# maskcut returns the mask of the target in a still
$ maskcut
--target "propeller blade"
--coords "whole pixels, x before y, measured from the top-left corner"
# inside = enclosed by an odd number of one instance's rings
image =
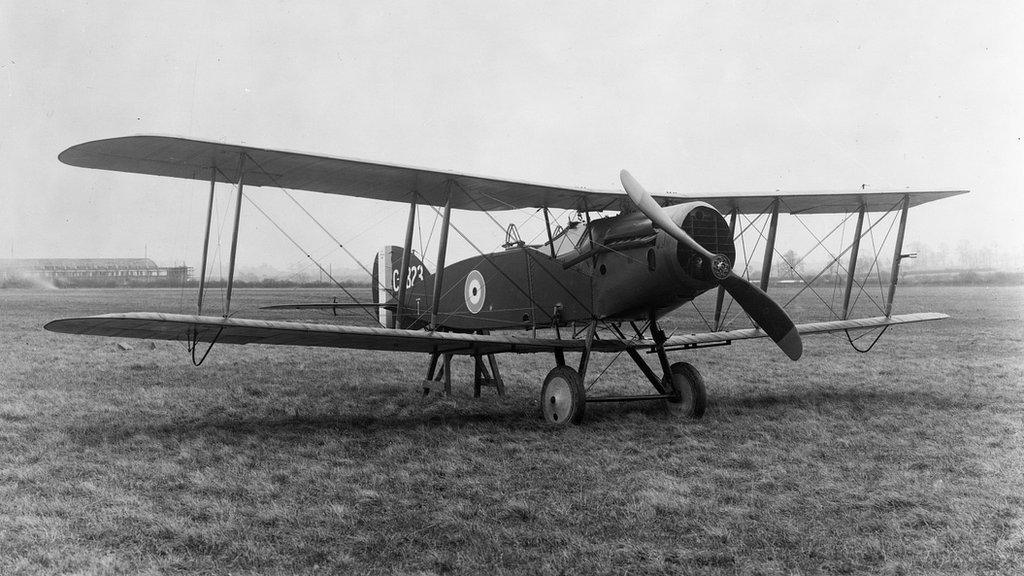
[[[802,354],[802,341],[799,332],[792,321],[781,307],[764,292],[746,280],[732,273],[720,282],[723,287],[751,318],[777,345],[791,360],[798,360]]]
[[[675,224],[664,210],[627,170],[621,170],[620,179],[624,188],[631,200],[645,216],[649,218],[656,226],[697,252],[701,254],[710,260],[714,257],[712,253],[698,243],[683,230]]]
[[[631,200],[644,215],[651,219],[652,223],[680,242],[709,259],[718,281],[752,319],[783,351],[791,360],[797,360],[802,354],[802,342],[799,332],[784,310],[765,293],[755,286],[731,271],[731,264],[725,256],[713,254],[698,243],[675,223],[663,209],[627,170],[621,170],[620,179],[624,188]]]

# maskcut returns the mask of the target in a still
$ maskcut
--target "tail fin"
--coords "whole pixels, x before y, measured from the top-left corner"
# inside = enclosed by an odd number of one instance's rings
[[[387,303],[397,303],[398,294],[401,286],[402,260],[404,249],[396,246],[385,246],[379,251],[375,260],[372,272],[372,296],[374,304]],[[408,295],[411,289],[424,281],[430,274],[423,263],[413,252],[409,257],[408,271],[404,280]],[[384,327],[391,327],[394,315],[394,311],[380,307],[379,312],[379,320]]]

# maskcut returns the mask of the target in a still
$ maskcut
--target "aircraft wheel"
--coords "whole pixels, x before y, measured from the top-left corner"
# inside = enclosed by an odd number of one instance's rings
[[[565,365],[556,367],[549,372],[543,383],[541,394],[541,405],[544,418],[548,423],[558,426],[562,426],[579,422],[585,411],[585,391],[579,372]]]
[[[676,397],[668,400],[666,404],[671,413],[689,418],[700,419],[704,414],[707,402],[705,384],[699,371],[691,364],[684,362],[679,362],[670,365],[671,378],[668,383]]]

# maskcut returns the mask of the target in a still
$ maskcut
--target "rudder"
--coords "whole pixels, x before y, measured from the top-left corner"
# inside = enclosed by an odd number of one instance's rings
[[[373,265],[372,276],[372,297],[375,304],[397,303],[397,298],[401,285],[400,281],[404,248],[396,246],[385,246],[378,253]],[[409,257],[408,272],[404,280],[406,288],[406,302],[408,302],[414,288],[421,286],[431,274],[414,252]],[[391,327],[395,311],[381,306],[378,310],[380,324],[385,327]]]

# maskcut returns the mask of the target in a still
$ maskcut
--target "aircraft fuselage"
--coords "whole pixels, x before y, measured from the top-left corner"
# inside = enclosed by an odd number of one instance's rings
[[[597,319],[626,320],[646,318],[652,309],[659,317],[715,286],[706,260],[661,230],[657,230],[643,214],[634,212],[598,219],[585,228],[580,224],[574,238],[556,238],[554,256],[551,243],[540,246],[513,245],[505,250],[462,260],[444,268],[436,323],[438,327],[458,331],[474,331],[572,324]],[[735,254],[731,232],[722,216],[706,203],[694,202],[668,208],[672,219],[712,253],[725,254],[732,262]],[[416,328],[429,324],[435,275],[426,273],[422,264],[414,259],[405,275],[406,295],[397,326]],[[401,249],[391,247],[383,258],[392,262],[385,276],[392,279],[392,295],[399,288]]]

